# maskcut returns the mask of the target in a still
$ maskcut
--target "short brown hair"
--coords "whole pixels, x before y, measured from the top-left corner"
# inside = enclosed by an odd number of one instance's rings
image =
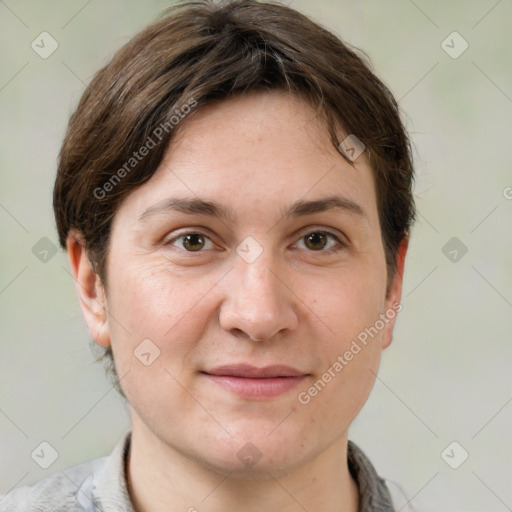
[[[152,177],[159,165],[175,133],[173,120],[191,109],[250,91],[280,89],[302,96],[323,116],[333,144],[339,148],[339,127],[347,134],[354,134],[365,146],[375,178],[378,207],[389,278],[396,271],[396,255],[400,242],[407,236],[415,214],[412,190],[413,168],[410,143],[401,120],[397,103],[388,89],[372,72],[366,55],[351,47],[307,17],[280,3],[249,0],[222,1],[200,0],[180,3],[168,9],[162,17],[145,28],[117,52],[109,63],[96,74],[84,93],[75,112],[71,117],[60,155],[53,202],[60,244],[65,248],[67,235],[72,228],[80,232],[93,266],[107,289],[106,265],[112,220],[121,203],[133,190]],[[148,140],[155,142],[140,161],[133,156],[140,148],[149,146]]]

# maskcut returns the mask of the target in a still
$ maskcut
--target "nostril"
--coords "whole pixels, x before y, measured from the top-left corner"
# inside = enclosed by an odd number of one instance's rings
[[[260,336],[261,337],[256,337],[247,333],[243,330],[239,328],[232,328],[231,332],[236,338],[240,339],[244,338],[248,338],[253,341],[260,342],[265,341],[265,338]]]

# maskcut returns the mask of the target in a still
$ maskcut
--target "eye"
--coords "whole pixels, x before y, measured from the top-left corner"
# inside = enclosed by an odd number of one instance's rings
[[[201,233],[193,232],[189,232],[178,236],[169,241],[167,244],[177,246],[189,252],[201,252],[202,249],[209,249],[213,248],[213,242],[205,235]]]
[[[328,252],[337,246],[344,247],[346,246],[337,236],[332,233],[324,231],[313,231],[301,237],[298,243],[299,248],[305,248],[312,251],[321,251]],[[304,247],[300,247],[301,243],[303,243]]]

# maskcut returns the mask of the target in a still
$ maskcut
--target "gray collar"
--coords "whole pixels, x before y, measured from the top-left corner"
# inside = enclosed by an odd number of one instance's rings
[[[391,496],[384,479],[378,476],[375,469],[370,461],[361,449],[351,441],[348,441],[347,453],[349,470],[359,489],[359,495],[360,499],[359,512],[395,512],[393,505]]]

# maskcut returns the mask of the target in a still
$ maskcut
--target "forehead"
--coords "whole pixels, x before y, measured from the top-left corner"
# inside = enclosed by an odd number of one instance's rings
[[[333,145],[325,123],[305,100],[283,91],[255,93],[218,102],[199,108],[181,122],[159,168],[151,179],[132,193],[127,202],[140,215],[147,206],[162,201],[171,196],[197,197],[230,205],[230,210],[244,210],[257,207],[265,208],[272,204],[279,212],[283,204],[291,204],[301,198],[312,199],[339,194],[349,200],[365,203],[370,216],[377,211],[373,175],[364,155],[360,156],[351,167]]]

